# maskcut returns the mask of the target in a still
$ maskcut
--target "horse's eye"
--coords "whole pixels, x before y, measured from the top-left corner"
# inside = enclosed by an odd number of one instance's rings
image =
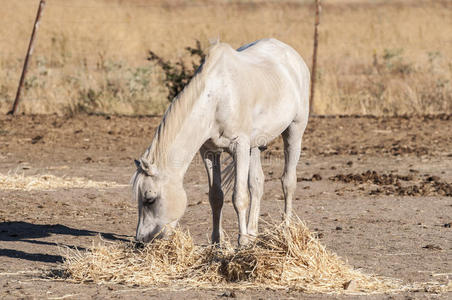
[[[145,198],[143,202],[143,205],[148,206],[152,205],[154,202],[155,204],[155,202],[157,198],[156,197],[152,197],[150,198]]]

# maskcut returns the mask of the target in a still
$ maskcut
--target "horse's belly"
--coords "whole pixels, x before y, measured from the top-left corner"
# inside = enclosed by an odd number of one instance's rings
[[[253,128],[253,131],[250,137],[250,147],[266,147],[269,143],[283,132],[290,124],[290,122],[278,122],[280,123],[264,124],[256,124],[262,126],[257,126]]]
[[[211,138],[209,143],[219,148],[227,148],[234,142],[239,135],[247,135],[250,141],[251,147],[265,146],[272,140],[283,132],[294,120],[299,113],[300,105],[297,95],[291,92],[283,93],[279,93],[276,95],[262,95],[239,99],[247,102],[222,102],[216,113],[216,121],[213,127]]]
[[[258,146],[259,147],[265,146],[284,131],[294,119],[297,109],[296,103],[286,103],[286,105],[279,105],[275,107],[269,107],[262,109],[257,108],[254,112],[253,117],[253,124],[250,138],[251,146],[254,147]]]

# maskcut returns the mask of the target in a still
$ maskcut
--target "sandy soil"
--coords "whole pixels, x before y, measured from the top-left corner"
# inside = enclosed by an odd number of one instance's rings
[[[432,118],[312,118],[305,133],[303,153],[298,168],[298,185],[294,206],[296,214],[318,233],[325,245],[355,266],[367,272],[402,279],[405,283],[435,281],[446,282],[452,274],[452,119],[449,115]],[[76,284],[46,279],[42,275],[58,266],[63,259],[64,246],[84,249],[99,240],[99,234],[106,240],[128,240],[133,238],[137,218],[136,205],[130,201],[129,187],[103,189],[61,189],[57,191],[34,191],[0,190],[0,298],[143,298],[225,298],[231,296],[239,298],[285,298],[336,299],[335,295],[308,295],[290,291],[251,290],[234,292],[223,290],[162,291],[117,285]],[[0,173],[15,172],[26,175],[51,174],[58,176],[82,177],[98,181],[112,181],[127,184],[134,170],[133,159],[139,156],[149,144],[159,118],[145,117],[140,118],[95,116],[67,118],[55,116],[0,116]],[[185,185],[189,198],[189,207],[181,222],[184,227],[188,227],[199,243],[207,243],[211,225],[204,167],[197,157],[186,174]],[[263,154],[266,183],[261,212],[262,219],[279,218],[283,205],[279,177],[282,171],[282,143],[279,139]],[[416,299],[452,297],[452,293],[440,295],[423,291],[389,295],[371,295],[371,299]],[[225,208],[225,230],[235,240],[237,223],[229,195]],[[365,296],[341,296],[340,298],[361,298]]]

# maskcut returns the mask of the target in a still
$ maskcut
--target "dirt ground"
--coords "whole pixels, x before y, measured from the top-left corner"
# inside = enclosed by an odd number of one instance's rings
[[[366,272],[401,279],[406,283],[435,281],[447,283],[452,274],[452,116],[414,118],[359,118],[355,117],[333,118],[312,117],[304,137],[303,152],[298,168],[298,184],[294,206],[296,214],[317,232],[323,243],[354,266]],[[169,299],[192,298],[224,298],[232,296],[243,299],[291,298],[336,299],[336,295],[309,295],[291,291],[252,290],[244,291],[209,290],[167,291],[118,285],[77,284],[47,279],[42,275],[57,267],[63,259],[64,246],[83,249],[99,241],[98,233],[105,240],[128,240],[133,238],[137,217],[136,204],[130,201],[130,188],[125,186],[105,189],[60,189],[56,191],[34,191],[0,190],[0,298],[165,298]],[[138,117],[80,116],[70,118],[54,116],[0,116],[0,173],[16,172],[24,175],[47,174],[71,177],[82,177],[98,181],[113,181],[127,185],[134,170],[133,159],[139,157],[151,141],[153,130],[159,121],[159,117]],[[180,224],[189,228],[198,243],[205,244],[210,236],[211,220],[205,172],[200,159],[196,157],[184,180],[190,203]],[[262,154],[266,181],[261,213],[263,219],[279,219],[283,204],[279,177],[282,171],[282,141],[278,140]],[[439,295],[423,290],[390,295],[342,296],[338,298],[402,299],[451,298],[452,293]],[[237,232],[237,220],[228,195],[225,207],[224,227],[228,235],[235,239]]]

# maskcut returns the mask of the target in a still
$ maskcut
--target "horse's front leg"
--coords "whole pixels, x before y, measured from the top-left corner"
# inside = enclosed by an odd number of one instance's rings
[[[213,244],[217,244],[221,242],[223,233],[222,228],[222,211],[224,199],[224,196],[221,185],[221,179],[220,152],[212,152],[205,149],[201,147],[200,153],[204,163],[207,172],[209,183],[209,201],[211,206],[212,212],[213,226],[211,238]]]
[[[250,160],[249,179],[249,192],[250,190],[251,201],[248,219],[247,230],[248,235],[255,237],[258,233],[258,224],[260,208],[260,202],[263,194],[264,188],[264,174],[262,168],[260,157],[260,151],[257,147],[251,149]]]
[[[250,158],[250,143],[249,138],[241,136],[242,137],[238,137],[233,147],[233,152],[235,164],[235,181],[233,197],[233,205],[238,217],[239,233],[238,243],[241,246],[248,244],[249,240],[247,229],[247,219],[246,217],[249,206],[249,201],[248,178]]]

